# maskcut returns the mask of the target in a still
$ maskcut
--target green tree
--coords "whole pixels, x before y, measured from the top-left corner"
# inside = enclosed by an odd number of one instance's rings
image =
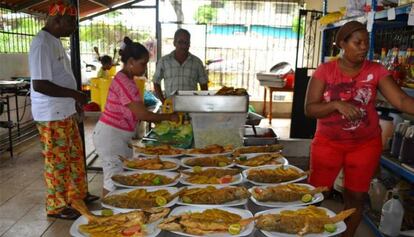
[[[300,17],[296,16],[293,18],[292,25],[292,31],[296,33],[298,33],[299,31],[299,18]],[[300,36],[301,35],[303,35],[305,31],[305,25],[303,21],[300,27]]]
[[[211,22],[216,20],[217,16],[217,9],[215,8],[213,8],[209,5],[203,5],[198,8],[194,16],[194,20],[199,24],[206,24],[211,23]]]

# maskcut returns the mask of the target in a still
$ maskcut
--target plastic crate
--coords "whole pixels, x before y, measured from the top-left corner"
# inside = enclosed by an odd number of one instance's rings
[[[202,148],[209,145],[214,144],[218,144],[224,146],[228,145],[232,145],[235,147],[239,147],[243,145],[243,141],[244,125],[246,121],[247,113],[190,113],[191,121],[193,127],[194,145],[197,148]]]

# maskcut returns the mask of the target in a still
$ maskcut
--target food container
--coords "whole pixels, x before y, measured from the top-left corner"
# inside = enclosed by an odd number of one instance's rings
[[[246,126],[244,130],[244,135],[243,142],[245,146],[249,146],[264,145],[276,144],[278,143],[277,139],[277,135],[275,133],[272,128],[267,128],[255,127],[253,130],[253,127],[248,127]]]
[[[191,120],[193,128],[194,144],[195,148],[202,148],[208,145],[214,144],[218,144],[224,146],[228,145],[232,145],[235,147],[239,147],[243,145],[243,136],[244,126],[246,119],[246,113],[190,113]]]
[[[243,139],[244,125],[246,121],[249,101],[248,95],[215,95],[216,91],[177,91],[173,97],[173,107],[175,112],[188,112],[191,119],[191,123],[193,128],[194,144],[195,148],[202,148],[209,145],[218,144],[223,146],[230,145],[234,147],[238,147],[243,145]]]
[[[198,112],[205,113],[203,112],[222,113],[246,113],[248,109],[248,105],[249,101],[248,95],[242,95],[244,96],[236,95],[213,95],[217,92],[213,91],[178,91],[173,97],[173,105],[174,111],[179,112]]]

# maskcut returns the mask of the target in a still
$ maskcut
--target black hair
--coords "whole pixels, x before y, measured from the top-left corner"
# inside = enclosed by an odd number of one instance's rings
[[[103,65],[106,64],[106,65],[108,64],[112,64],[112,58],[110,56],[106,55],[103,56],[99,58],[101,59],[99,59],[100,61]]]
[[[141,44],[137,42],[133,42],[130,38],[126,37],[124,39],[124,44],[125,42],[126,46],[122,51],[121,56],[121,60],[124,64],[127,63],[128,59],[132,57],[133,59],[138,60],[147,57],[149,57],[149,51]]]
[[[176,40],[178,36],[178,35],[182,34],[186,34],[187,36],[191,37],[191,35],[189,31],[185,29],[181,29],[183,28],[179,29],[175,32],[174,36],[174,40]]]

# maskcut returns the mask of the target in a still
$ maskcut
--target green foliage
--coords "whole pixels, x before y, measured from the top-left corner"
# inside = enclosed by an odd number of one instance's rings
[[[299,31],[299,18],[300,17],[296,16],[293,18],[292,25],[292,31],[296,33]],[[300,35],[304,35],[305,29],[305,24],[302,23],[304,22],[302,22],[300,30]]]
[[[198,8],[194,16],[194,20],[199,24],[206,24],[211,23],[211,22],[216,20],[217,16],[217,9],[215,8],[213,8],[209,5],[203,5]]]
[[[4,20],[1,29],[5,33],[0,33],[0,53],[17,53],[26,52],[29,50],[29,46],[33,36],[29,35],[35,35],[40,30],[44,23],[34,18],[23,17],[12,20]]]

